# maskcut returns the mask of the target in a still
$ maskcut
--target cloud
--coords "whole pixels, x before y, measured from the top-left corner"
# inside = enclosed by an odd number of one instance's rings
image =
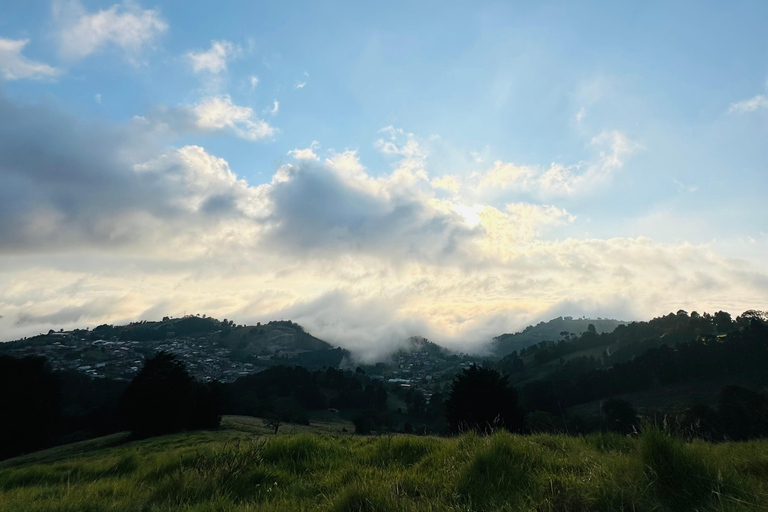
[[[255,187],[237,175],[227,161],[196,145],[173,148],[152,123],[135,120],[124,125],[86,123],[45,105],[17,106],[0,95],[0,303],[3,308],[0,329],[7,338],[60,328],[137,320],[149,315],[203,313],[244,322],[292,318],[314,334],[371,358],[388,353],[407,336],[419,334],[461,350],[480,350],[495,335],[516,330],[555,313],[604,312],[630,320],[683,309],[741,311],[768,302],[768,280],[763,259],[756,264],[722,257],[709,245],[661,244],[647,238],[546,237],[551,230],[576,222],[576,215],[555,204],[505,200],[502,206],[443,193],[423,171],[403,172],[399,161],[387,172],[368,171],[356,151],[329,152],[327,159],[298,159],[275,170],[270,181]],[[381,136],[393,159],[411,158],[420,155],[404,134]],[[603,157],[609,167],[613,153],[609,148]]]
[[[309,148],[301,149],[295,149],[288,152],[288,154],[293,156],[296,160],[310,160],[319,161],[319,156],[313,151],[319,147],[319,143],[317,141],[313,141]]]
[[[196,125],[199,129],[214,131],[218,130],[229,129],[239,137],[253,141],[269,138],[274,135],[275,129],[265,121],[259,119],[251,108],[235,105],[229,96],[224,95],[206,98],[191,109],[196,117]]]
[[[305,87],[308,83],[309,74],[308,72],[304,72],[304,77],[306,77],[302,80],[298,80],[294,86],[294,89],[301,89]]]
[[[65,59],[78,60],[95,53],[109,46],[114,46],[123,51],[128,61],[135,65],[141,64],[141,55],[144,50],[153,46],[157,38],[168,29],[168,24],[156,10],[148,9],[144,10],[132,2],[121,5],[116,4],[109,8],[92,13],[87,12],[80,2],[73,0],[55,0],[53,6],[54,16],[58,25],[59,51]]]
[[[619,131],[602,132],[592,139],[590,145],[595,148],[600,148],[597,157],[594,161],[571,166],[555,163],[545,170],[535,167],[523,166],[497,161],[494,166],[483,174],[477,186],[478,190],[516,189],[532,193],[541,197],[560,197],[594,192],[595,188],[609,181],[614,174],[623,168],[627,158],[643,147],[632,141]]]
[[[577,113],[575,117],[577,124],[581,124],[582,120],[586,117],[587,111],[585,107],[581,107],[579,111]]]
[[[762,94],[758,94],[752,98],[731,104],[728,111],[730,113],[743,113],[752,112],[764,109],[768,109],[768,96]],[[768,89],[768,82],[765,87]]]
[[[372,179],[362,170],[350,170],[348,155],[329,160],[321,168],[304,164],[284,166],[268,190],[271,212],[262,243],[287,250],[295,255],[312,254],[321,257],[332,257],[340,252],[350,251],[361,254],[411,258],[428,261],[448,260],[459,251],[461,241],[475,235],[473,229],[465,225],[456,214],[435,208],[416,191],[403,188],[390,178]]]
[[[0,103],[0,188],[0,245],[2,252],[54,250],[85,247],[147,247],[166,237],[173,239],[190,235],[189,227],[203,227],[223,217],[249,215],[255,210],[248,202],[254,191],[235,178],[224,161],[212,157],[195,145],[168,151],[159,149],[163,141],[143,123],[130,123],[124,126],[98,126],[77,122],[70,117],[44,106],[16,106],[1,98]]]
[[[447,190],[451,192],[455,193],[459,191],[460,186],[459,182],[455,176],[446,175],[440,178],[431,179],[431,183],[433,187]]]
[[[259,78],[257,76],[253,75],[250,78],[250,82],[252,90],[253,89],[255,89],[259,82]]]
[[[238,56],[242,54],[242,48],[227,41],[223,40],[221,41],[212,41],[210,50],[198,53],[190,52],[187,55],[193,70],[196,73],[206,72],[216,74],[226,71],[227,67],[227,60]],[[252,87],[255,87],[259,80],[254,76],[250,78]]]
[[[269,110],[270,114],[274,115],[278,113],[279,109],[279,103],[276,99],[275,101],[274,99],[272,108]]]
[[[144,126],[144,130],[154,130],[160,133],[181,135],[188,133],[230,133],[238,137],[252,141],[266,140],[274,136],[277,130],[267,122],[259,118],[252,108],[235,104],[229,95],[213,95],[201,99],[198,103],[191,105],[181,105],[174,107],[156,107],[145,116],[137,116],[134,120],[135,124]]]
[[[29,43],[29,39],[13,40],[12,39],[0,38],[0,76],[5,80],[31,79],[42,80],[55,78],[62,72],[58,69],[46,64],[30,60],[23,56],[22,52],[25,46]]]
[[[429,154],[414,134],[392,126],[387,126],[378,132],[384,136],[376,140],[375,147],[386,156],[396,159],[397,163],[395,174],[405,181],[411,181],[415,178],[426,179],[425,165]]]
[[[83,304],[68,306],[49,313],[23,313],[18,316],[15,323],[18,326],[22,327],[30,325],[54,325],[69,324],[101,318],[102,316],[113,314],[119,311],[119,303],[113,302],[90,301]]]

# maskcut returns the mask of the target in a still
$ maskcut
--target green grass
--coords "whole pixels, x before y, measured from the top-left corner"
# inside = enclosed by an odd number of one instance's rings
[[[230,416],[221,431],[180,434],[129,443],[119,436],[60,448],[7,461],[0,465],[0,511],[31,511],[316,511],[350,512],[357,511],[747,511],[768,510],[768,441],[714,445],[701,442],[685,443],[651,428],[635,439],[612,434],[571,437],[552,435],[518,436],[502,432],[486,437],[469,434],[454,438],[403,436],[363,437],[343,434],[326,424],[291,433],[291,425],[277,436],[267,435],[257,420]]]

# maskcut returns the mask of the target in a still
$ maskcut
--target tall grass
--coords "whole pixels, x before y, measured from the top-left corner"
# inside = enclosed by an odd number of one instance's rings
[[[716,445],[681,442],[652,427],[634,439],[613,434],[572,437],[552,435],[518,436],[502,432],[485,437],[470,434],[448,439],[415,436],[339,437],[300,434],[281,436],[241,436],[226,432],[181,434],[104,448],[65,459],[33,460],[0,470],[0,511],[112,511],[116,512],[211,511],[330,511],[334,512],[387,511],[737,511],[768,510],[768,441]]]

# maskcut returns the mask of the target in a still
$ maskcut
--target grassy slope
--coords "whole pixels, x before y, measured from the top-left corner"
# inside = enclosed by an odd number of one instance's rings
[[[545,435],[523,437],[500,433],[485,438],[469,435],[449,439],[407,436],[364,437],[328,434],[342,423],[312,427],[307,432],[270,436],[260,430],[260,421],[231,416],[222,431],[181,434],[121,444],[115,438],[96,444],[65,447],[5,462],[0,470],[0,511],[208,511],[303,510],[354,511],[633,510],[768,510],[768,441],[717,445],[701,443],[683,444],[655,431],[647,431],[639,440],[613,435],[597,435],[580,438]]]

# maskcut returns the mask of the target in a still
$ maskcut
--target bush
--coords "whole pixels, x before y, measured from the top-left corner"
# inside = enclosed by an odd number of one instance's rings
[[[471,430],[488,433],[498,428],[502,428],[512,431],[520,430],[523,426],[523,414],[518,405],[516,391],[508,385],[508,377],[502,377],[498,371],[487,368],[480,368],[474,365],[456,376],[448,399],[446,403],[446,414],[450,429],[455,432],[466,430]]]

